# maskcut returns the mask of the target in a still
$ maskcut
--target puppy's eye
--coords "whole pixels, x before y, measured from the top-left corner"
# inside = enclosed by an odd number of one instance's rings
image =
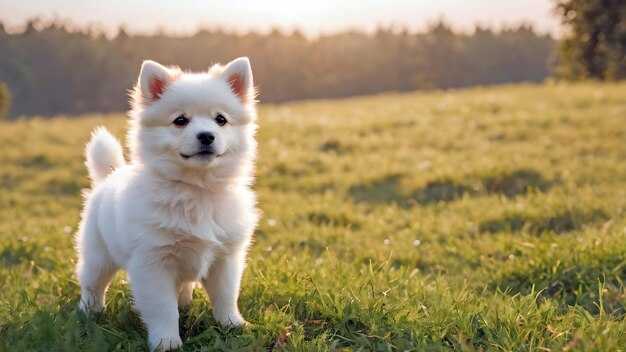
[[[220,126],[223,126],[228,122],[226,118],[220,114],[215,118],[215,122]]]
[[[179,127],[183,127],[187,125],[189,123],[189,119],[183,115],[179,115],[173,122],[173,124]]]

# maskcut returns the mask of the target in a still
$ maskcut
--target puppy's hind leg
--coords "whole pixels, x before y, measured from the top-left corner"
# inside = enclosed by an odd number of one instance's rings
[[[193,297],[193,291],[195,283],[193,282],[189,282],[187,283],[183,283],[178,298],[178,306],[179,308],[183,308],[191,304]]]
[[[104,307],[106,290],[110,282],[118,268],[110,256],[95,226],[91,226],[87,219],[78,236],[78,249],[79,255],[77,269],[77,274],[81,289],[81,295],[80,308],[84,311],[90,309],[94,311],[99,311]]]

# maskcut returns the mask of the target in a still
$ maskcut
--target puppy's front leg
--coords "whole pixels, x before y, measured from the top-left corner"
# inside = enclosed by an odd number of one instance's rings
[[[241,250],[235,253],[228,254],[223,257],[216,260],[209,270],[208,276],[201,281],[210,298],[215,319],[221,324],[227,326],[238,326],[247,323],[239,312],[237,304],[241,279],[245,265],[245,251]]]
[[[165,351],[182,346],[182,341],[179,335],[178,325],[179,317],[177,303],[178,289],[172,276],[168,272],[154,268],[144,268],[129,270],[130,277],[135,303],[139,311],[140,315],[146,326],[148,331],[148,340],[151,349],[157,349]]]

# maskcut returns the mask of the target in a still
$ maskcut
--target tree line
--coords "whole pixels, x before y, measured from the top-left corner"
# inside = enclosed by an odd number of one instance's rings
[[[22,33],[8,33],[0,23],[0,82],[8,87],[12,100],[9,116],[69,114],[96,112],[123,111],[127,109],[127,92],[135,82],[142,60],[149,59],[190,70],[206,70],[212,63],[225,62],[239,56],[250,56],[260,96],[262,102],[281,102],[303,99],[334,98],[390,91],[402,91],[451,88],[525,81],[540,82],[550,75],[555,60],[556,42],[551,36],[538,34],[530,26],[524,25],[498,31],[479,27],[471,34],[453,32],[445,22],[434,23],[426,32],[414,33],[400,29],[380,28],[373,33],[350,31],[309,39],[297,31],[287,34],[275,30],[265,34],[254,33],[236,34],[221,30],[201,30],[191,36],[177,37],[163,34],[145,35],[128,35],[123,29],[111,39],[94,30],[75,30],[62,23],[30,21]]]

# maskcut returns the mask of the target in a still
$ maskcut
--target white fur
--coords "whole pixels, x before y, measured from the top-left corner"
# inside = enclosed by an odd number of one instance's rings
[[[92,133],[92,140],[87,144],[86,151],[86,165],[88,169],[90,178],[94,183],[98,183],[106,178],[110,174],[112,170],[125,165],[125,161],[123,157],[122,147],[114,136],[112,136],[104,127],[97,127]]]
[[[238,311],[237,302],[247,249],[258,220],[255,195],[250,188],[256,150],[255,134],[256,116],[252,75],[248,58],[240,58],[223,67],[215,66],[205,73],[183,73],[177,68],[167,68],[151,61],[144,62],[134,94],[128,139],[132,160],[127,166],[124,162],[121,145],[103,128],[96,129],[87,148],[87,164],[93,183],[92,191],[86,195],[83,217],[77,237],[78,264],[77,273],[81,286],[81,308],[100,310],[104,305],[105,291],[114,273],[121,268],[128,272],[135,304],[147,328],[150,348],[171,349],[183,345],[178,333],[178,305],[190,304],[194,282],[201,282],[211,299],[215,320],[224,325],[238,325],[246,323]],[[192,155],[202,147],[196,137],[201,131],[214,134],[213,156],[194,156],[187,159],[181,155]],[[164,83],[164,93],[156,96],[150,92],[150,81],[155,77]],[[244,92],[234,93],[229,80],[233,74],[242,79]],[[174,126],[173,121],[182,113],[191,120],[186,127]],[[225,126],[219,126],[214,120],[217,114],[221,114],[229,120]]]

